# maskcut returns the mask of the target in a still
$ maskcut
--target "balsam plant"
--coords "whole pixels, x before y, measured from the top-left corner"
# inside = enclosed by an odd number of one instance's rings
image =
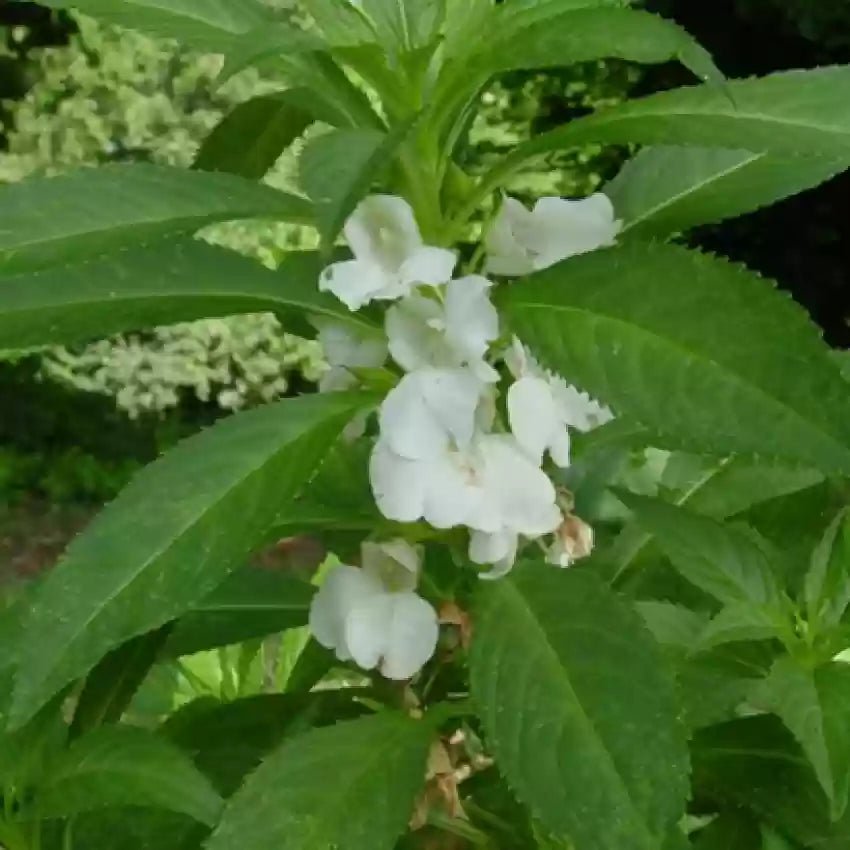
[[[753,271],[674,244],[692,226],[738,215],[818,184],[850,166],[850,67],[835,67],[727,81],[704,50],[673,22],[606,0],[302,0],[302,16],[282,21],[253,0],[77,0],[79,11],[226,55],[222,79],[252,65],[281,77],[282,91],[240,104],[210,135],[192,169],[128,163],[27,180],[0,191],[0,347],[59,345],[167,322],[269,310],[291,328],[323,340],[331,368],[319,392],[235,414],[178,446],[142,472],[70,547],[59,566],[4,614],[1,624],[3,842],[9,850],[41,847],[378,850],[400,847],[570,848],[577,850],[836,848],[850,846],[850,670],[847,666],[850,560],[846,478],[850,473],[850,396],[841,365],[802,310]],[[484,89],[499,74],[612,57],[642,63],[681,62],[695,74],[695,85],[599,110],[520,144],[481,176],[463,173],[458,155]],[[541,198],[531,211],[507,195],[511,179],[533,160],[587,143],[645,146],[601,192],[582,200]],[[289,255],[276,271],[191,236],[210,223],[253,217],[314,226],[322,248]],[[222,649],[229,686],[142,724],[133,694],[170,660]],[[265,637],[304,626],[283,639],[297,659],[284,676],[245,688]],[[301,194],[288,194],[256,181],[312,123],[299,163]],[[301,567],[268,571],[245,568],[253,554],[273,542]],[[298,576],[333,552],[311,582]]]

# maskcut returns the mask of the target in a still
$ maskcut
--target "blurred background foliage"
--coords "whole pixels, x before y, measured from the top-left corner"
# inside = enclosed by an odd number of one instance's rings
[[[110,498],[137,468],[179,438],[228,411],[296,392],[316,381],[324,366],[317,344],[287,334],[272,315],[257,315],[189,323],[0,360],[0,570],[11,562],[18,573],[32,569],[15,561],[19,537],[38,541],[45,533],[26,524],[35,512],[59,538],[79,525],[78,510]],[[176,45],[47,11],[33,2],[0,2],[0,182],[74,166],[128,159],[189,166],[205,134],[238,102],[277,87],[249,71],[218,88],[214,84],[221,60],[182,52]],[[783,282],[814,315],[833,344],[850,347],[847,325],[850,221],[845,208],[850,179],[846,177],[767,210],[692,234],[692,242],[739,260]],[[720,66],[733,77],[787,68],[850,61],[850,4],[845,0],[646,0],[647,7],[679,20],[714,53]],[[676,65],[646,71],[620,62],[586,64],[565,72],[512,74],[493,85],[470,131],[464,165],[478,170],[528,136],[625,97],[690,82]],[[627,151],[592,146],[559,157],[519,176],[512,190],[526,200],[546,194],[583,196],[615,174]],[[274,266],[287,249],[312,246],[309,234],[293,226],[261,223],[218,226],[203,235]],[[284,188],[293,180],[293,156],[284,155],[267,180]],[[70,510],[67,522],[55,518],[65,505]],[[285,8],[292,0],[268,0]]]

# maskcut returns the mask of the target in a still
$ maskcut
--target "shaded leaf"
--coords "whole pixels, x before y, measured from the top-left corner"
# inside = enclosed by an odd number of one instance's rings
[[[221,120],[205,139],[192,166],[199,170],[228,172],[252,179],[259,179],[265,175],[284,151],[317,119],[332,124],[345,120],[307,88],[296,88],[252,98],[239,104]]]
[[[248,779],[230,801],[219,824],[208,843],[208,850],[244,850],[309,850],[320,847],[333,847],[337,850],[390,850],[410,817],[415,797],[423,783],[431,733],[428,723],[386,712],[296,736],[270,755]]]
[[[850,819],[847,815],[834,825],[830,821],[827,800],[797,744],[779,720],[771,715],[757,715],[701,730],[694,735],[691,748],[693,763],[695,792],[700,799],[725,805],[748,806],[762,820],[773,825],[805,847],[817,847],[826,850],[845,850],[850,844]]]
[[[782,592],[772,571],[767,544],[753,531],[743,526],[729,526],[659,500],[620,492],[619,497],[634,512],[639,525],[654,535],[660,546],[679,572],[695,585],[725,603],[737,606],[741,604],[762,610],[780,610]]]
[[[201,823],[213,825],[220,814],[222,801],[209,782],[193,765],[189,757],[163,738],[145,729],[127,726],[110,726],[96,730],[78,739],[53,763],[51,772],[38,788],[33,811],[40,818],[68,818],[79,813],[116,805],[150,806],[188,815]]]
[[[115,723],[120,719],[155,662],[170,632],[170,625],[132,639],[106,655],[90,673],[76,703],[71,729],[71,736],[76,737],[106,723]]]
[[[790,658],[781,658],[775,663],[768,676],[758,688],[755,697],[766,708],[779,716],[798,741],[813,767],[815,773],[830,802],[831,818],[838,821],[846,810],[850,791],[850,667],[841,662],[832,662],[813,671],[802,667]]]
[[[663,237],[695,227],[752,212],[787,197],[812,188],[840,173],[850,166],[850,156],[801,158],[718,148],[660,146],[645,149],[636,155],[603,190],[613,202],[617,216],[624,221],[622,234],[643,237]]]
[[[478,590],[471,657],[471,688],[487,737],[488,747],[521,800],[547,829],[570,840],[575,850],[654,850],[683,812],[687,788],[688,759],[673,686],[659,650],[637,615],[589,573],[523,565],[503,582],[482,584]]]
[[[368,395],[331,394],[287,400],[231,417],[187,440],[143,471],[70,547],[57,568],[46,578],[32,604],[19,655],[19,670],[9,719],[19,725],[56,691],[91,668],[104,653],[138,634],[152,630],[177,617],[209,593],[258,546],[320,464],[329,446],[360,407],[370,402]]]
[[[267,694],[248,697],[225,703],[211,698],[201,698],[189,703],[171,716],[160,729],[161,733],[190,755],[195,764],[213,783],[221,794],[227,797],[234,793],[246,775],[258,767],[263,758],[285,738],[304,733],[310,729],[357,717],[366,710],[355,701],[358,689],[345,689],[338,691],[324,691],[311,694]]]
[[[298,577],[275,571],[256,568],[244,568],[227,577],[224,583],[177,621],[163,650],[164,657],[176,657],[269,635],[306,624],[311,600],[316,588]]]

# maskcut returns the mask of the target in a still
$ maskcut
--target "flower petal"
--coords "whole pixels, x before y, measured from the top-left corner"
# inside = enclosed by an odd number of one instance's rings
[[[466,460],[462,452],[450,451],[444,455],[429,462],[427,472],[428,479],[423,517],[434,528],[445,529],[468,524],[483,513],[488,519],[492,513],[481,505],[487,496],[465,464]],[[491,525],[499,520],[490,520]]]
[[[503,276],[521,276],[534,272],[534,263],[521,239],[531,224],[531,214],[519,201],[506,196],[485,240],[487,251],[486,272]]]
[[[434,653],[439,633],[438,619],[435,611],[425,600],[410,591],[383,595],[368,600],[350,613],[346,625],[346,641],[356,662],[367,670],[379,665],[382,675],[395,680],[405,680],[415,675]]]
[[[346,565],[341,565],[332,569],[327,575],[311,603],[308,623],[310,632],[322,646],[335,650],[340,660],[346,660],[351,657],[345,641],[345,622],[349,612],[352,607],[383,592],[381,584],[362,570]]]
[[[389,519],[400,522],[413,522],[423,517],[425,502],[425,487],[427,483],[427,462],[406,459],[394,453],[383,441],[379,440],[374,447],[370,460],[370,482],[377,506],[383,516]]]
[[[434,327],[434,322],[442,322],[443,312],[442,307],[436,300],[413,294],[396,303],[386,311],[385,325],[390,353],[397,364],[407,371],[411,371],[429,366],[450,365],[446,344],[442,332]]]
[[[374,669],[381,661],[388,648],[393,614],[392,595],[383,591],[378,594],[363,600],[348,611],[344,626],[344,640],[351,657],[358,666],[366,670]]]
[[[352,311],[358,310],[374,298],[379,291],[392,284],[392,278],[379,266],[370,262],[355,259],[332,264],[322,271],[319,281],[319,290],[330,291]]]
[[[565,426],[561,426],[553,435],[549,445],[549,450],[550,456],[554,464],[560,468],[565,469],[569,467],[571,463],[571,440],[569,432]]]
[[[534,257],[535,269],[546,268],[564,259],[614,244],[622,223],[615,221],[613,207],[609,199],[602,192],[584,199],[572,200],[554,197],[541,198],[536,204],[532,214],[535,219],[535,227],[532,232],[527,247]]]
[[[319,393],[338,392],[348,390],[356,386],[358,382],[355,375],[343,367],[332,367],[323,373],[319,380],[318,387]]]
[[[498,495],[504,529],[509,529],[529,537],[535,537],[552,531],[559,526],[562,518],[556,503],[556,492],[554,486],[546,474],[532,462],[511,436],[502,434],[484,436],[479,443],[485,458],[484,475],[484,489]]]
[[[476,564],[493,564],[492,569],[480,575],[482,579],[492,580],[500,578],[509,573],[515,562],[518,545],[518,534],[507,529],[493,534],[488,534],[476,531],[470,535],[469,558]]]
[[[429,603],[414,593],[393,593],[393,608],[389,644],[380,668],[382,675],[394,680],[402,680],[410,678],[418,672],[433,655],[436,648],[439,635],[439,625],[437,613]]]
[[[451,281],[446,287],[445,306],[445,333],[447,341],[458,352],[459,362],[470,362],[482,359],[486,353],[489,344],[499,336],[499,316],[489,297],[490,281],[478,275],[473,275]]]
[[[438,411],[432,409],[425,395],[424,381],[426,373],[422,371],[409,374],[387,395],[380,408],[379,417],[381,437],[396,454],[413,460],[431,458],[444,452],[449,444],[450,436],[438,417]]]
[[[382,437],[396,454],[412,459],[432,458],[444,452],[452,440],[459,446],[468,445],[474,431],[476,411],[483,391],[483,385],[472,373],[464,369],[435,369],[420,370],[406,375],[388,395],[382,404],[379,417]]]
[[[360,202],[345,224],[344,233],[347,243],[357,259],[377,264],[387,271],[398,272],[405,260],[422,246],[422,239],[411,206],[401,197],[389,195],[372,195]]]
[[[399,276],[403,284],[409,287],[416,284],[423,284],[435,286],[448,282],[451,278],[458,258],[455,253],[446,249],[428,246],[422,246],[407,255],[399,270]]]
[[[563,426],[548,383],[540,378],[528,376],[519,379],[509,388],[507,396],[507,407],[509,422],[516,441],[538,465],[542,462],[543,455],[553,438]]]
[[[614,419],[611,410],[601,405],[585,393],[579,391],[576,387],[569,385],[561,378],[553,377],[550,381],[550,385],[561,419],[570,426],[582,432],[587,432]]]

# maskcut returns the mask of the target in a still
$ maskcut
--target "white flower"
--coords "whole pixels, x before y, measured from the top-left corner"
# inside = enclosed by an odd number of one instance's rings
[[[313,319],[312,323],[318,330],[317,338],[322,347],[325,359],[330,368],[321,376],[319,383],[319,392],[325,392],[346,390],[358,385],[357,377],[350,369],[381,367],[386,361],[388,350],[386,341],[378,336],[360,337],[346,324],[323,319]]]
[[[568,515],[555,532],[555,540],[547,551],[547,562],[551,564],[565,568],[570,566],[580,559],[586,557],[592,552],[594,540],[593,528],[575,515]]]
[[[482,579],[497,579],[506,575],[513,567],[516,557],[520,535],[508,529],[493,533],[474,531],[470,534],[469,557],[472,562],[478,564],[493,564],[492,569],[480,575]]]
[[[507,392],[507,411],[511,429],[518,442],[533,460],[538,464],[542,462],[544,453],[548,451],[554,463],[563,469],[570,465],[570,439],[566,421],[562,416],[554,397],[549,381],[534,376],[525,376],[513,383]]]
[[[456,262],[456,255],[448,250],[424,245],[410,205],[400,197],[385,195],[373,195],[363,200],[345,224],[344,234],[355,259],[333,264],[324,270],[319,281],[319,289],[333,293],[353,312],[373,300],[393,300],[409,294],[415,284],[441,285],[450,279]]]
[[[608,422],[614,418],[610,409],[599,404],[586,393],[581,392],[574,386],[568,385],[564,379],[559,377],[550,377],[550,386],[557,406],[565,422],[571,427],[582,432],[587,432]]]
[[[312,603],[309,618],[309,629],[320,644],[334,651],[340,660],[352,659],[364,669],[378,668],[386,678],[402,680],[412,677],[434,653],[438,637],[438,617],[432,606],[414,592],[420,569],[419,553],[403,539],[379,544],[366,542],[362,546],[362,569],[343,565],[330,570]]]
[[[564,259],[614,244],[622,225],[615,217],[613,206],[606,195],[598,193],[581,200],[569,200],[556,197],[541,198],[530,212],[517,200],[506,197],[486,239],[488,272],[505,276],[522,276],[548,267]]]
[[[467,365],[484,381],[498,381],[498,373],[484,360],[489,344],[499,335],[499,321],[497,312],[489,299],[490,281],[480,276],[472,275],[449,282],[445,289],[444,299],[441,303],[437,298],[415,293],[401,300],[387,311],[386,324],[390,352],[394,360],[405,370],[410,371],[429,366],[449,367]]]
[[[612,419],[612,413],[561,379],[543,370],[524,346],[515,337],[512,346],[505,358],[509,371],[517,379],[507,391],[507,409],[510,426],[518,442],[532,459],[540,463],[547,450],[556,465],[563,468],[570,465],[570,440],[568,426],[584,432]]]
[[[451,445],[464,447],[470,443],[475,427],[477,410],[486,387],[470,370],[427,368],[407,374],[387,396],[381,406],[379,416],[381,439],[395,454],[408,459],[429,459],[441,454]]]
[[[500,557],[506,556],[511,548],[515,548],[517,534],[534,538],[553,531],[562,522],[554,487],[544,472],[530,460],[510,434],[476,434],[465,449],[446,443],[438,454],[417,458],[402,457],[382,437],[375,446],[370,463],[370,479],[378,507],[386,518],[402,522],[411,522],[422,519],[438,529],[465,526],[488,535],[501,535]],[[477,538],[476,551],[493,551],[496,542]]]

